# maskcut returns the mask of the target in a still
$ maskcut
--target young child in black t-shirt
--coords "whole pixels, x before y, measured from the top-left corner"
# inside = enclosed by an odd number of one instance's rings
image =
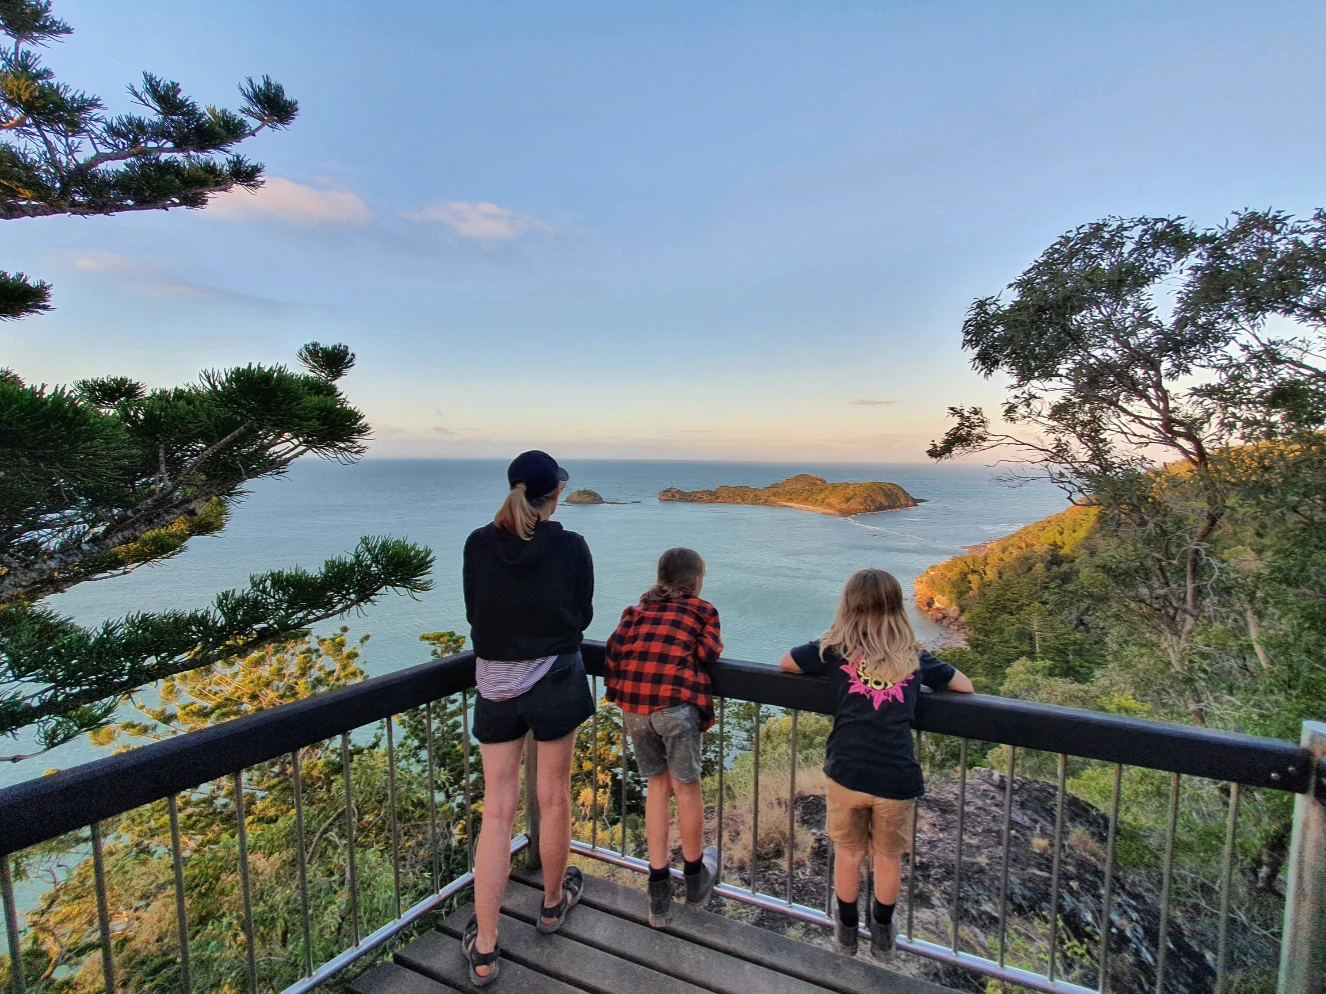
[[[972,683],[960,672],[921,649],[904,609],[902,590],[896,578],[880,569],[858,571],[848,580],[831,627],[821,638],[793,649],[779,662],[782,671],[825,677],[835,704],[834,725],[826,744],[827,833],[838,848],[833,878],[838,908],[835,924],[835,946],[840,953],[856,955],[860,870],[868,849],[874,848],[875,890],[870,926],[872,954],[879,960],[892,956],[896,935],[893,914],[900,886],[901,857],[909,850],[917,798],[924,794],[923,774],[914,754],[911,728],[922,683],[933,689],[972,693]]]

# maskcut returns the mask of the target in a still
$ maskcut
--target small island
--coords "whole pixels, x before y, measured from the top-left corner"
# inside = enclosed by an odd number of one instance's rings
[[[613,501],[604,499],[599,493],[590,489],[581,489],[573,492],[564,498],[564,503],[578,505],[606,505],[623,504],[623,501]]]
[[[913,507],[921,502],[898,485],[886,482],[830,483],[824,478],[807,474],[800,474],[761,489],[743,486],[721,486],[713,490],[685,491],[670,487],[659,493],[659,500],[666,501],[782,506],[808,510],[835,516],[847,516]]]

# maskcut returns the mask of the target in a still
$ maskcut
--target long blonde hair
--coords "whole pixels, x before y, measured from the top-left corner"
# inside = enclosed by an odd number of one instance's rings
[[[886,571],[872,568],[858,571],[847,581],[833,623],[820,639],[821,654],[833,649],[850,662],[857,664],[861,674],[884,686],[895,684],[905,679],[919,667],[919,644],[904,608],[902,589],[897,579]]]
[[[527,498],[525,483],[514,484],[493,520],[498,526],[527,540],[533,537],[535,527],[541,518],[540,510],[556,495],[558,491],[532,501]]]
[[[671,601],[695,594],[696,588],[705,575],[706,567],[702,558],[696,551],[683,547],[668,549],[660,558],[657,568],[657,583],[641,596],[641,604]]]

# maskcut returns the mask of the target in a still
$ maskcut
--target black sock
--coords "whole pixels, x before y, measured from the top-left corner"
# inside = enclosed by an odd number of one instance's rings
[[[891,923],[896,905],[897,904],[883,904],[877,899],[872,899],[874,921],[882,925],[887,925]]]
[[[846,928],[856,929],[859,925],[858,906],[855,900],[848,902],[839,897],[837,904],[838,919]]]
[[[669,879],[670,873],[669,867],[655,868],[651,866],[649,876],[649,882],[653,883]]]
[[[700,873],[703,867],[703,859],[694,861],[684,860],[684,872],[685,876],[694,876]]]

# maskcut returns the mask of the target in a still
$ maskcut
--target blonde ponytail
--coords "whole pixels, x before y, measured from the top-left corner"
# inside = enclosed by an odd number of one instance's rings
[[[854,574],[847,582],[832,625],[820,640],[821,654],[832,648],[844,658],[858,667],[858,671],[873,688],[883,689],[904,680],[919,668],[919,644],[904,608],[901,586],[895,577],[883,570],[865,569]]]
[[[526,498],[526,488],[524,483],[517,483],[510,491],[495,517],[494,521],[501,528],[527,540],[531,538],[540,517],[537,507]]]

